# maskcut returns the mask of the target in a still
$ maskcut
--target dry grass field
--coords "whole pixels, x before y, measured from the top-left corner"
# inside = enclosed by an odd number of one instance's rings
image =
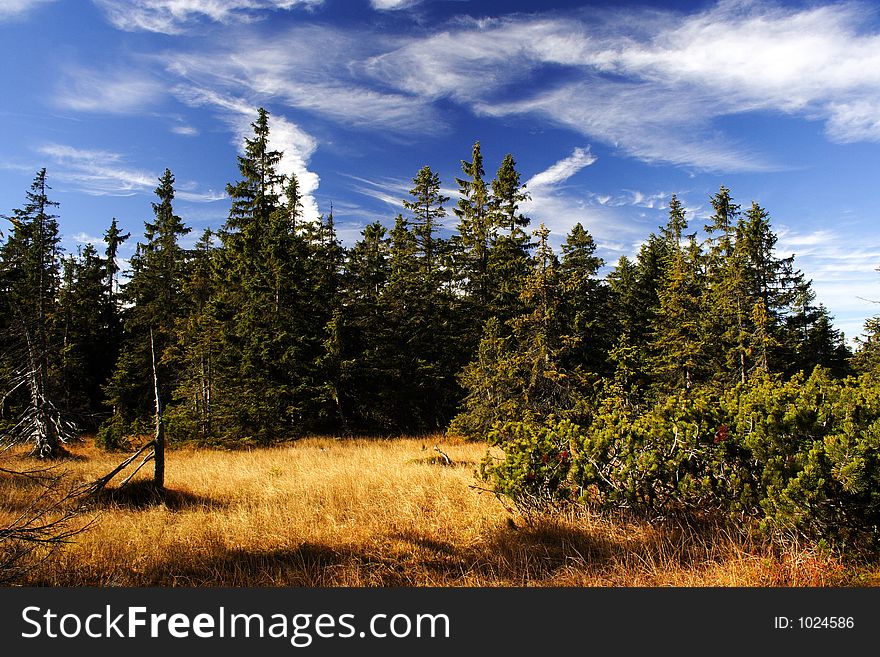
[[[174,449],[167,454],[166,497],[162,500],[145,499],[135,480],[128,494],[94,504],[81,518],[95,524],[32,568],[23,584],[54,586],[828,586],[872,584],[866,568],[854,569],[805,549],[779,553],[714,529],[699,531],[596,517],[581,511],[530,521],[506,509],[492,494],[476,489],[475,471],[487,448],[482,444],[456,443],[440,437],[376,440],[310,438],[276,447],[241,451]],[[86,482],[106,473],[122,460],[122,455],[102,452],[88,442],[70,447],[75,458],[62,463],[74,479]],[[0,478],[0,523],[7,520],[36,492],[25,480],[3,474]],[[437,441],[453,460],[452,467],[438,464],[433,446]],[[5,466],[33,463],[12,455]],[[137,478],[151,476],[146,467]]]

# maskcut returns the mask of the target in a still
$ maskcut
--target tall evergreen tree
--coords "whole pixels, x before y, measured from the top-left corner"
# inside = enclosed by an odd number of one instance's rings
[[[116,299],[118,288],[118,274],[120,270],[118,263],[119,247],[131,237],[130,233],[122,233],[118,226],[116,217],[111,219],[111,224],[103,236],[106,245],[105,256],[106,276],[105,287],[108,297],[107,301],[108,305],[116,306]]]
[[[270,148],[269,112],[261,108],[253,125],[253,136],[245,140],[244,154],[238,157],[239,181],[226,187],[232,201],[229,217],[219,234],[222,246],[218,253],[217,301],[212,306],[221,332],[219,339],[221,347],[216,360],[216,424],[229,439],[247,438],[265,441],[300,434],[312,427],[316,417],[326,413],[321,407],[327,400],[325,381],[318,380],[318,361],[322,356],[326,324],[333,312],[322,308],[313,295],[323,284],[316,281],[318,256],[322,248],[319,234],[329,228],[307,226],[302,215],[301,197],[295,177],[287,178],[277,171],[283,153]],[[332,235],[327,243],[336,241]]]
[[[173,393],[173,403],[166,412],[170,419],[169,432],[172,438],[182,436],[204,440],[212,440],[217,434],[215,423],[215,369],[217,355],[220,349],[219,338],[221,330],[214,314],[212,305],[217,295],[218,276],[215,271],[216,261],[212,231],[205,230],[191,255],[187,275],[182,287],[185,310],[178,318],[173,342],[167,352],[166,361],[174,363],[179,373]]]
[[[476,356],[463,370],[460,378],[466,394],[462,402],[461,411],[452,421],[448,432],[472,438],[486,438],[496,422],[541,422],[550,417],[562,418],[576,411],[583,392],[583,381],[576,373],[566,370],[564,360],[572,341],[564,332],[560,310],[563,295],[559,272],[559,263],[549,244],[549,232],[543,225],[535,232],[538,239],[533,269],[520,293],[524,311],[510,320],[510,335],[501,335],[499,321],[495,316],[489,320]]]
[[[95,430],[99,423],[98,419],[103,413],[103,385],[109,377],[115,362],[114,355],[119,333],[115,323],[116,315],[108,306],[106,263],[92,244],[86,244],[75,257],[71,255],[63,260],[62,284],[59,297],[60,331],[59,393],[63,407],[67,414],[75,418],[78,426],[86,430]]]
[[[651,327],[660,308],[660,295],[669,262],[670,245],[666,239],[653,234],[641,245],[635,261],[622,256],[608,276],[609,294],[609,310],[606,321],[613,325],[613,340],[609,353],[609,359],[615,370],[613,378],[622,394],[626,395],[629,404],[638,404],[649,387]]]
[[[521,212],[521,205],[530,198],[521,182],[514,158],[509,153],[503,160],[491,185],[492,194],[489,205],[493,229],[488,256],[487,275],[490,292],[489,315],[498,317],[504,331],[506,322],[522,312],[520,296],[526,279],[530,271],[529,255],[532,247],[527,229],[531,220]]]
[[[565,332],[575,341],[570,350],[569,368],[580,367],[593,374],[604,374],[607,370],[607,352],[613,339],[606,321],[609,301],[607,286],[597,278],[598,271],[605,262],[595,254],[596,246],[593,238],[580,222],[571,229],[562,246],[562,256],[559,268],[559,275],[562,295],[560,313]]]
[[[736,248],[742,243],[737,238],[737,228],[740,218],[740,206],[734,203],[728,188],[721,186],[718,192],[709,199],[714,211],[705,229],[709,237],[708,241],[707,266],[709,293],[704,331],[715,344],[716,361],[713,369],[725,384],[745,382],[750,368],[748,361],[748,320],[752,306],[747,295],[747,266],[746,255],[741,248]]]
[[[377,221],[364,228],[361,239],[348,251],[342,279],[342,306],[332,321],[328,338],[328,352],[333,355],[337,368],[337,375],[334,383],[341,425],[346,432],[361,430],[388,431],[394,427],[394,417],[388,397],[393,395],[390,355],[391,335],[386,323],[383,304],[384,291],[391,276],[390,257],[390,242],[385,228]]]
[[[177,324],[186,309],[183,287],[187,272],[187,254],[178,241],[191,230],[174,211],[175,179],[170,170],[166,169],[155,191],[158,200],[152,203],[154,220],[144,222],[144,241],[137,244],[135,254],[132,258],[130,278],[123,291],[125,338],[116,367],[106,387],[107,398],[112,409],[112,416],[102,427],[99,438],[108,448],[121,445],[126,435],[144,431],[155,417],[155,397],[153,362],[155,354],[158,369],[159,395],[164,406],[170,400],[179,372],[166,353],[174,340]]]
[[[695,239],[691,238],[691,243],[687,251],[676,243],[673,248],[672,259],[662,288],[659,293],[660,305],[652,323],[652,372],[657,386],[664,394],[691,390],[695,384],[703,381],[706,373],[707,351],[711,349],[707,344],[701,320],[702,315],[705,311],[704,286],[699,266],[700,250]],[[676,222],[675,209],[671,211],[671,223]]]
[[[472,157],[470,161],[461,160],[461,167],[465,177],[456,179],[459,189],[459,199],[453,211],[458,218],[458,232],[460,247],[458,270],[464,281],[464,288],[470,302],[468,311],[473,316],[472,327],[477,331],[481,331],[489,308],[490,294],[490,282],[488,276],[488,257],[490,242],[494,232],[490,207],[490,190],[484,179],[485,174],[479,141],[473,145]]]
[[[441,193],[441,184],[439,175],[426,166],[421,169],[413,180],[413,187],[410,191],[411,199],[405,199],[402,205],[412,213],[409,223],[412,227],[412,232],[418,245],[425,273],[430,276],[434,273],[443,250],[443,244],[435,234],[443,225],[439,222],[447,215],[443,204],[450,199]]]

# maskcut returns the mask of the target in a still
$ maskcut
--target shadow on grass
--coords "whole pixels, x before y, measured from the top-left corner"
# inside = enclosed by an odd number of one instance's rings
[[[102,507],[127,508],[140,510],[160,506],[173,510],[181,510],[197,508],[220,508],[224,505],[210,497],[202,496],[187,491],[164,488],[158,488],[149,480],[137,480],[121,488],[114,488],[108,487],[99,492],[92,502],[97,506]]]
[[[358,587],[469,586],[538,584],[548,583],[560,569],[587,566],[601,569],[622,546],[595,537],[586,531],[553,524],[516,529],[508,527],[500,528],[475,545],[462,547],[413,531],[390,534],[391,544],[334,547],[308,542],[294,549],[265,551],[237,549],[210,550],[210,554],[197,559],[157,564],[152,573],[144,573],[145,585],[182,586],[354,586]]]
[[[631,532],[564,519],[547,518],[518,526],[510,524],[496,526],[469,544],[456,544],[415,529],[387,533],[368,543],[330,545],[311,541],[285,548],[231,547],[221,535],[186,549],[169,548],[131,564],[112,562],[99,564],[88,573],[69,569],[50,569],[28,583],[73,586],[218,586],[233,587],[292,586],[296,587],[529,586],[578,586],[663,584],[670,573],[699,570],[712,562],[721,562],[730,557],[730,544],[713,546],[713,541],[723,541],[723,537],[681,531],[640,527]],[[181,505],[204,504],[204,500],[172,491],[162,496],[145,484],[135,496],[135,489],[127,492],[126,503],[138,509],[151,504]]]

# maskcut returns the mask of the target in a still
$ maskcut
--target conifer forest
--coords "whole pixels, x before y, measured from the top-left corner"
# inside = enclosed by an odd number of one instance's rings
[[[711,219],[695,221],[674,194],[668,202],[668,221],[645,236],[636,255],[604,263],[587,225],[577,224],[565,235],[553,235],[522,212],[528,195],[514,155],[484,164],[479,141],[462,158],[455,199],[443,195],[440,177],[427,165],[414,173],[403,213],[367,224],[354,245],[342,245],[330,210],[315,221],[304,220],[297,177],[278,173],[281,153],[270,148],[270,116],[261,108],[238,161],[239,178],[228,183],[229,214],[223,226],[181,244],[191,229],[175,209],[175,175],[166,168],[143,226],[122,226],[109,216],[102,249],[89,244],[72,253],[60,246],[64,209],[53,200],[51,171],[39,170],[20,200],[5,199],[0,253],[0,434],[4,483],[24,466],[3,465],[14,451],[35,471],[64,465],[84,436],[113,462],[155,461],[155,486],[166,487],[177,451],[196,457],[290,445],[319,436],[381,441],[410,435],[424,441],[438,468],[457,459],[446,445],[476,446],[471,495],[490,492],[519,523],[576,509],[700,528],[708,523],[779,545],[808,544],[841,555],[871,560],[880,548],[880,317],[869,321],[855,346],[848,345],[792,254],[778,252],[771,210],[723,186],[711,197]],[[142,233],[130,262],[120,265],[119,245]],[[113,471],[91,484],[91,493],[120,487]],[[62,536],[72,528],[56,506],[47,512]],[[26,541],[28,525],[12,525],[2,541]]]

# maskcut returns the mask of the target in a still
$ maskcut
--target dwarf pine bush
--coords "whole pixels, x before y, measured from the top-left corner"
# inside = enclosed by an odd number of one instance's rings
[[[490,442],[505,451],[502,460],[487,457],[481,472],[497,489],[526,511],[576,499],[595,508],[625,508],[646,516],[694,519],[708,516],[736,521],[741,526],[754,526],[777,538],[799,538],[857,550],[876,550],[880,542],[880,385],[866,378],[835,379],[819,367],[808,377],[799,375],[787,380],[766,376],[720,395],[695,391],[668,396],[639,414],[612,395],[602,401],[588,428],[565,421],[496,423],[489,435]]]

